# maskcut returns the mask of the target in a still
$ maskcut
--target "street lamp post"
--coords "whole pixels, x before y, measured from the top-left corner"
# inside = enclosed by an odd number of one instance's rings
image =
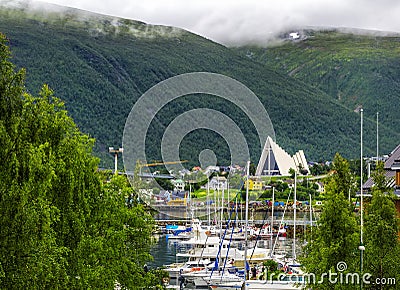
[[[360,218],[361,222],[360,227],[360,243],[359,247],[360,253],[360,274],[363,275],[363,252],[365,251],[365,247],[363,243],[363,110],[361,107],[360,114],[361,121],[360,136],[361,149],[360,152],[361,157],[360,164],[361,162],[360,169],[361,176],[360,185],[360,213],[361,217]],[[363,282],[361,279],[360,288],[361,290],[363,287]]]
[[[115,149],[113,148],[115,147],[109,147],[109,153],[114,154],[115,160],[114,170],[114,174],[117,174],[118,172],[118,155],[119,153],[123,153],[123,148]]]

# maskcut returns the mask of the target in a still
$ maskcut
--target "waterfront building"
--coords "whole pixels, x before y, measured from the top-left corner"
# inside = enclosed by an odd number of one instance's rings
[[[397,197],[395,202],[397,211],[400,215],[400,143],[389,155],[384,164],[385,175],[387,184],[387,186],[394,189],[394,193]],[[369,177],[367,181],[363,185],[363,191],[365,191],[365,194],[368,195],[374,185],[374,181],[372,177]]]
[[[263,189],[264,183],[261,179],[257,178],[249,178],[249,179],[244,185],[246,189],[248,184],[249,187],[249,190],[260,191]]]

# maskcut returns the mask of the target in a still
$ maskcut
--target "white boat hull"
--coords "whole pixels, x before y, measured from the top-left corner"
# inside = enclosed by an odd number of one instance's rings
[[[217,275],[213,276],[210,278],[205,279],[207,283],[211,289],[221,290],[238,289],[242,289],[242,287],[244,283],[244,279],[234,274],[226,274],[226,273],[222,275]]]
[[[214,290],[227,290],[238,289],[242,289],[244,282],[245,281],[227,282],[222,282],[224,281],[220,282],[210,283],[209,287]]]
[[[283,281],[267,281],[253,280],[249,280],[247,281],[246,282],[246,289],[251,290],[271,289],[282,290],[292,290],[296,289],[298,290],[304,288],[301,284],[298,286],[292,283],[290,283]]]

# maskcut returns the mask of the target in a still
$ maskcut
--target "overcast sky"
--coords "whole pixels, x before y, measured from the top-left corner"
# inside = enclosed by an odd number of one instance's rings
[[[400,1],[396,0],[232,0],[228,1],[222,0],[90,0],[48,0],[48,2],[78,8],[95,12],[143,21],[147,23],[167,25],[183,28],[211,39],[229,45],[251,41],[262,42],[276,32],[289,27],[320,26],[360,28],[376,30],[400,32]]]

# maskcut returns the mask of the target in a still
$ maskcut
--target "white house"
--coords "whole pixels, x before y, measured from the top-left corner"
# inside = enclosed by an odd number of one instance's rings
[[[179,192],[184,191],[185,187],[185,182],[181,179],[173,179],[175,180],[171,180],[171,184],[172,183],[174,187],[174,191],[178,191]]]
[[[227,189],[227,184],[228,186],[227,180],[225,177],[221,176],[215,176],[209,181],[208,185],[206,183],[206,189],[209,185],[209,189],[216,190],[223,190]]]

